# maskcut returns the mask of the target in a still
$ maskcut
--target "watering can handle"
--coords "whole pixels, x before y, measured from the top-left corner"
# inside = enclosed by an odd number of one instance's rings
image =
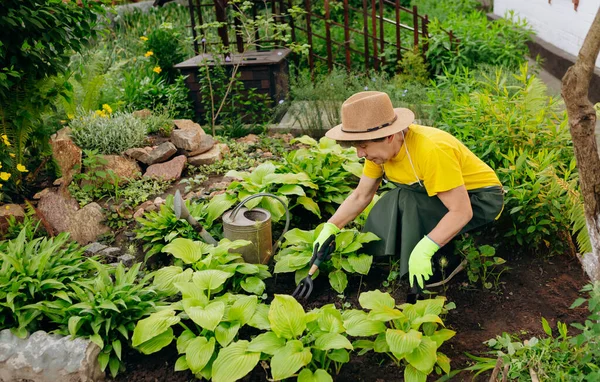
[[[283,236],[287,231],[289,227],[290,221],[290,215],[289,210],[287,206],[283,200],[279,197],[275,195],[268,193],[259,193],[247,197],[243,200],[233,209],[229,218],[233,221],[236,215],[240,209],[244,206],[246,202],[255,198],[262,197],[271,197],[277,200],[282,204],[285,209],[286,213],[286,224],[282,233],[275,243],[273,247],[273,253],[276,252]]]
[[[201,237],[209,244],[217,246],[218,242],[212,237],[209,232],[204,229],[195,218],[193,218],[189,212],[186,207],[183,199],[179,190],[177,190],[174,196],[174,202],[173,206],[174,212],[177,218],[182,218],[188,221],[188,223],[198,230]]]

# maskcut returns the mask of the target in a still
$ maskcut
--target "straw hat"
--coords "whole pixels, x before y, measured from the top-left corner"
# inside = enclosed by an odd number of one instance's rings
[[[390,98],[386,93],[375,91],[367,91],[354,94],[343,103],[341,111],[341,117],[342,123],[325,132],[327,137],[339,141],[347,141],[370,140],[385,137],[399,132],[405,129],[414,122],[414,114],[411,110],[404,108],[393,108]]]

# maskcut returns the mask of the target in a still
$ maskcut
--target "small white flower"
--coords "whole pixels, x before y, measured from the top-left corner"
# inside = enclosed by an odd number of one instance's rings
[[[279,104],[283,104],[284,102],[283,98],[282,100],[279,100]]]
[[[368,90],[368,86],[365,86],[364,89],[366,92]]]
[[[376,78],[373,77],[371,80],[373,81],[371,82],[376,82]]]
[[[225,57],[225,62],[231,62],[231,58],[228,56]]]
[[[204,39],[203,37],[201,40],[202,43],[205,43],[206,41],[205,37]]]

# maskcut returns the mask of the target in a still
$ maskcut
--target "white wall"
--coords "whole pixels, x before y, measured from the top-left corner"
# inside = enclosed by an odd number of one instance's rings
[[[573,0],[551,0],[551,4],[546,0],[494,0],[494,14],[503,17],[508,10],[514,10],[517,15],[526,19],[539,38],[573,55],[577,56],[587,33],[600,6],[600,0],[579,0],[578,11],[574,10]],[[596,66],[600,68],[600,56],[596,62]]]

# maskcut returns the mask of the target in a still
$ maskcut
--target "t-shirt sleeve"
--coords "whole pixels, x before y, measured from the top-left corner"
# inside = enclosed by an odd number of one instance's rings
[[[376,164],[371,161],[365,159],[365,163],[363,169],[363,174],[368,177],[373,179],[377,179],[382,177],[383,175],[383,170],[381,166]]]
[[[423,182],[429,196],[434,196],[440,192],[444,192],[460,186],[464,185],[464,181],[459,160],[452,148],[442,144],[434,144],[428,148],[423,161]]]

